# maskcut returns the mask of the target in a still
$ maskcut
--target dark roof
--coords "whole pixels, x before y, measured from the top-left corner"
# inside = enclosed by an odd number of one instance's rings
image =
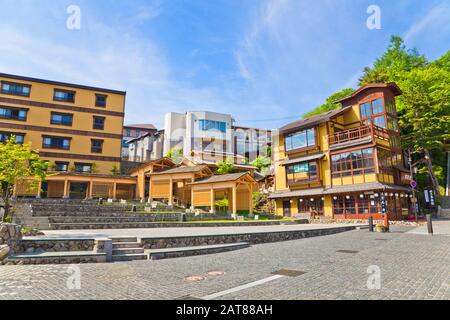
[[[152,124],[131,124],[127,125],[124,125],[124,128],[144,129],[147,130],[157,130],[157,128]]]
[[[309,188],[311,189],[290,190],[285,191],[281,191],[273,193],[269,196],[269,199],[276,199],[294,197],[308,196],[312,196],[323,195],[324,193],[324,189],[322,188]]]
[[[351,108],[350,105],[349,107],[341,108],[337,109],[324,113],[304,119],[299,120],[286,125],[280,128],[279,131],[282,133],[288,133],[297,130],[304,129],[309,127],[313,127],[317,125],[328,121],[331,119],[340,115]]]
[[[333,103],[341,103],[352,98],[353,98],[360,93],[368,89],[375,88],[390,88],[393,92],[395,96],[401,95],[402,93],[401,89],[394,83],[392,82],[390,83],[370,83],[363,86],[359,88],[355,91],[349,96],[333,101]]]
[[[122,95],[126,95],[126,91],[121,91],[115,90],[96,87],[62,82],[37,78],[8,74],[4,73],[0,73],[0,77],[17,80],[23,81],[36,82],[46,84],[52,84],[50,85],[69,87],[81,89],[91,90],[101,92],[116,94]]]
[[[239,172],[241,173],[236,173],[221,175],[216,175],[200,180],[196,181],[190,184],[200,184],[213,183],[224,182],[235,181],[246,175],[250,175],[249,174],[248,172]]]
[[[168,174],[179,173],[192,173],[199,172],[209,167],[205,165],[200,165],[198,166],[181,166],[165,170],[152,173],[154,175]]]
[[[409,192],[412,190],[408,187],[382,183],[378,182],[372,182],[374,183],[355,184],[342,186],[338,186],[326,189],[322,188],[317,188],[294,190],[286,190],[272,193],[269,197],[270,199],[274,199],[296,197],[310,196],[339,194],[344,193],[359,192],[370,191],[387,191],[385,190],[398,191]]]
[[[318,152],[320,153],[317,153],[305,155],[298,157],[293,158],[284,160],[279,164],[284,165],[286,165],[298,163],[311,161],[313,160],[317,160],[321,159],[325,157],[325,154],[322,152]]]

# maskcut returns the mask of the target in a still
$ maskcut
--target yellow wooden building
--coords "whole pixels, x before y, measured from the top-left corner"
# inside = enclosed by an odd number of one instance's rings
[[[411,207],[409,182],[411,178],[404,165],[395,101],[395,97],[401,94],[400,89],[393,83],[387,84],[368,84],[358,89],[350,96],[339,100],[341,107],[335,110],[291,123],[279,129],[278,136],[274,149],[275,161],[275,192],[269,197],[276,201],[277,215],[294,216],[303,214],[333,218],[367,219],[370,214],[376,218],[382,218],[381,197],[385,198],[390,219],[401,219],[407,215]]]

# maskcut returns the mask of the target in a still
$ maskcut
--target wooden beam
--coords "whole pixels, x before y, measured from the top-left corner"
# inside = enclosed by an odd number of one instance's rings
[[[232,210],[233,214],[236,214],[237,212],[237,190],[236,183],[232,188]]]
[[[211,186],[210,195],[210,201],[211,205],[210,206],[211,208],[210,213],[215,213],[215,194],[213,186]]]

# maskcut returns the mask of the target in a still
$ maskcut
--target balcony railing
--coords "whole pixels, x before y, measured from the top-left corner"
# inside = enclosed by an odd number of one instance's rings
[[[384,140],[389,140],[389,134],[387,130],[383,128],[377,126],[373,125],[366,125],[346,130],[337,132],[328,136],[329,141],[329,145],[333,145],[343,143],[360,139],[366,137],[370,137],[370,136],[374,139],[375,137],[380,138]]]

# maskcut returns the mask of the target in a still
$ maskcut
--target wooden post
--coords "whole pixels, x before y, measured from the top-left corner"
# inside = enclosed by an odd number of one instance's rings
[[[237,214],[237,189],[236,184],[235,182],[232,188],[232,212],[233,214]]]
[[[211,208],[210,213],[215,213],[215,194],[213,186],[211,186],[210,195],[210,200]]]
[[[253,214],[253,185],[254,184],[250,183],[249,188],[249,214]]]
[[[42,186],[42,181],[39,181],[38,186],[38,188],[36,198],[39,199],[41,198]]]
[[[93,197],[93,182],[91,178],[90,182],[89,189],[88,199],[92,199]]]
[[[171,177],[169,181],[170,181],[169,190],[169,206],[173,205],[173,178]]]
[[[148,203],[152,203],[153,199],[152,198],[152,178],[150,175],[149,180],[149,192]]]
[[[138,179],[137,183],[138,193],[140,200],[143,200],[145,197],[145,171],[143,170],[138,173]]]
[[[194,187],[195,186],[191,185],[191,210],[194,210],[195,209],[194,202]],[[194,183],[195,179],[193,177],[192,179],[192,183]]]
[[[116,200],[117,186],[116,180],[115,182],[114,180],[113,189],[113,199]]]
[[[70,189],[69,183],[67,178],[65,178],[64,183],[64,187],[63,198],[67,199],[68,197],[69,199],[69,187]]]

